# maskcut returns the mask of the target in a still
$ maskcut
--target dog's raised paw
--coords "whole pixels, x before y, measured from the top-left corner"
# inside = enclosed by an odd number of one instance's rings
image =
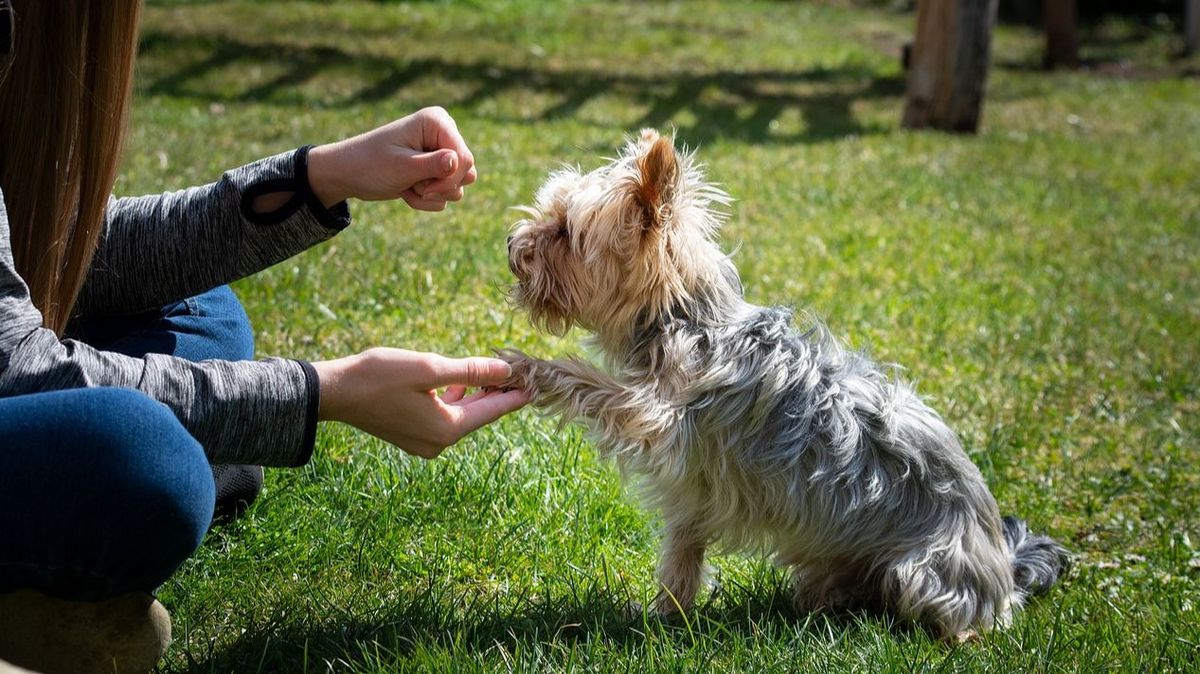
[[[508,379],[507,379],[496,387],[503,390],[521,389],[530,390],[533,383],[532,378],[533,367],[537,360],[517,349],[509,348],[496,349],[496,357],[508,363],[512,371]]]

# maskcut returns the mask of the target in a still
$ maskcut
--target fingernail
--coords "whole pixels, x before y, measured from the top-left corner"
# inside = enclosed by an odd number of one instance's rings
[[[457,158],[455,153],[451,152],[451,153],[446,154],[443,160],[443,171],[446,173],[450,173],[454,171]]]

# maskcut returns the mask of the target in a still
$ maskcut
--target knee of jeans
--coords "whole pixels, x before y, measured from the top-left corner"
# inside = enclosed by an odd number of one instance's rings
[[[111,515],[125,520],[130,534],[154,541],[155,551],[151,558],[182,561],[198,547],[210,524],[215,500],[215,490],[210,467],[202,447],[184,428],[168,407],[136,391],[121,389],[93,389],[91,393],[93,408],[87,423],[79,429],[95,458],[91,461],[110,496]]]
[[[254,359],[254,333],[245,309],[227,285],[220,286],[185,300],[187,308],[187,318],[175,318],[188,337],[180,342],[180,348],[174,354],[189,360],[215,359],[235,361]]]
[[[213,326],[214,337],[220,340],[222,352],[221,358],[227,360],[253,360],[255,350],[253,329],[242,304],[232,290],[227,286],[221,286],[191,299],[198,305],[202,314],[207,320],[219,322],[219,326]]]

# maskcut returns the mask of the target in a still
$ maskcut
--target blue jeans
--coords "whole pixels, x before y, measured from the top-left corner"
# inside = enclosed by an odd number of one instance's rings
[[[87,388],[0,398],[0,593],[27,587],[68,599],[96,600],[131,591],[153,592],[197,549],[210,525],[214,506],[214,481],[204,450],[167,407],[132,389]],[[71,327],[68,335],[95,347],[134,356],[160,352],[188,359],[250,359],[253,354],[253,336],[244,311],[229,287],[221,287],[158,310],[134,316],[95,318]]]

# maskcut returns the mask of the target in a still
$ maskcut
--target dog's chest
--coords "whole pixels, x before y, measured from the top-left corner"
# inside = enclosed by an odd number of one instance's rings
[[[743,454],[712,438],[693,436],[686,441],[681,438],[656,462],[641,466],[642,491],[668,518],[673,514],[684,515],[732,549],[761,548],[764,541],[775,538],[775,533],[787,527],[798,505],[788,487],[789,479],[784,475],[765,475],[754,465],[747,465]]]

